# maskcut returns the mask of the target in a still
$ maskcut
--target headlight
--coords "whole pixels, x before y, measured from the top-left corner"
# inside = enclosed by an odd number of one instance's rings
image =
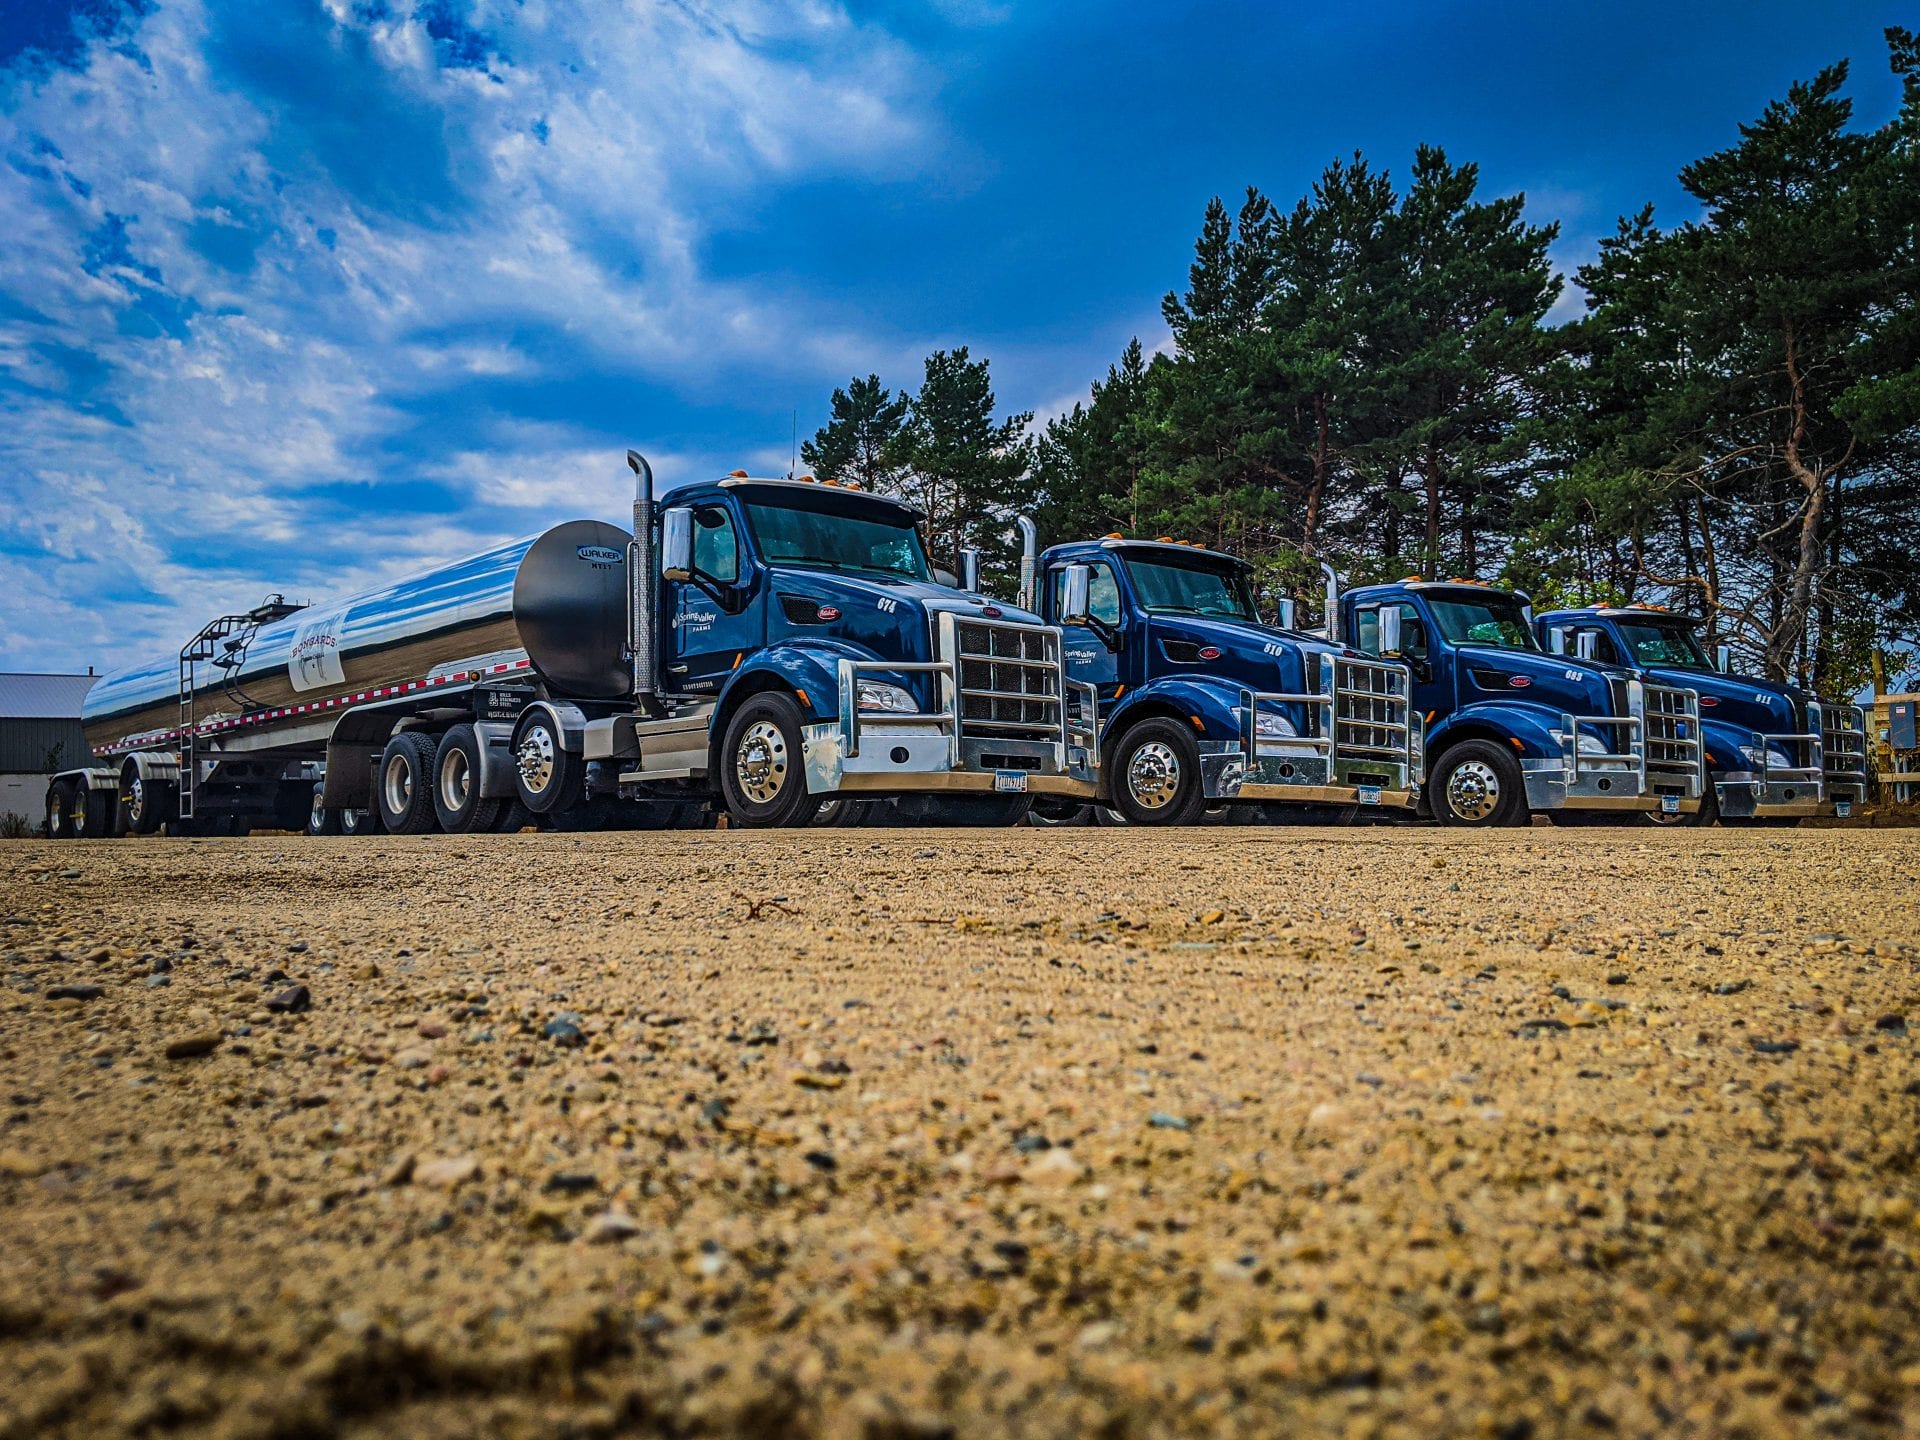
[[[858,708],[863,712],[871,711],[913,714],[918,712],[918,706],[912,695],[902,687],[884,682],[861,680],[857,682]]]
[[[1271,712],[1260,712],[1256,714],[1255,727],[1256,738],[1279,739],[1297,737],[1297,729],[1285,716]]]
[[[1596,736],[1584,733],[1579,733],[1576,738],[1576,749],[1579,754],[1593,755],[1609,753],[1606,744]]]
[[[1770,746],[1764,749],[1764,767],[1771,769],[1787,769],[1793,767],[1793,761],[1783,749]],[[1762,751],[1757,747],[1741,745],[1739,749],[1750,765],[1763,766]]]

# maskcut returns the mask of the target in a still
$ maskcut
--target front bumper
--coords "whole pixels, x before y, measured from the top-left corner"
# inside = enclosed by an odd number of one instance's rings
[[[1530,809],[1536,810],[1636,811],[1693,814],[1700,809],[1707,779],[1696,692],[1648,683],[1636,678],[1626,682],[1624,712],[1610,715],[1562,715],[1555,735],[1561,752],[1558,757],[1520,759]],[[1605,748],[1599,753],[1582,753],[1578,745],[1582,734],[1601,736]]]
[[[1695,813],[1702,804],[1697,779],[1692,776],[1667,776],[1656,772],[1648,775],[1644,790],[1641,771],[1632,765],[1614,761],[1585,760],[1575,771],[1559,759],[1524,759],[1520,760],[1530,810],[1660,811],[1670,796],[1677,801],[1679,813]]]
[[[1419,786],[1407,778],[1405,765],[1376,765],[1348,760],[1330,761],[1326,755],[1304,747],[1288,747],[1283,743],[1263,745],[1251,765],[1242,744],[1229,741],[1203,741],[1199,743],[1203,790],[1209,800],[1340,806],[1375,806],[1410,809],[1418,804]],[[1377,775],[1378,780],[1356,778],[1355,770]]]
[[[857,746],[849,753],[843,726],[837,721],[803,727],[807,788],[813,794],[1028,793],[1092,800],[1096,793],[1095,774],[1088,748],[1080,743],[961,736],[956,747],[948,735],[919,726],[865,720],[859,725]]]
[[[1779,779],[1752,772],[1731,772],[1715,780],[1721,815],[1731,818],[1819,818],[1858,814],[1866,801],[1864,783],[1824,783],[1803,778]]]

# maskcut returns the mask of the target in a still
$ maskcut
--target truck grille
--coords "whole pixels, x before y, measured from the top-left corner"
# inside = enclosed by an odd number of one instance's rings
[[[1696,695],[1689,690],[1648,683],[1644,685],[1645,703],[1645,758],[1649,770],[1696,774],[1700,764],[1700,732]]]
[[[1334,738],[1340,754],[1353,757],[1369,757],[1405,763],[1408,753],[1409,702],[1406,670],[1401,666],[1343,658],[1334,660]]]
[[[1825,774],[1832,780],[1863,781],[1867,773],[1864,711],[1859,707],[1834,704],[1822,704],[1819,711]]]
[[[957,663],[961,732],[979,735],[1042,740],[1060,739],[1062,674],[1058,634],[1046,628],[954,617],[952,650],[948,652]]]

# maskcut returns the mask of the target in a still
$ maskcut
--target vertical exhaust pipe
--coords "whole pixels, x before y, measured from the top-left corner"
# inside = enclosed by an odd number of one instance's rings
[[[1322,561],[1319,566],[1325,578],[1325,596],[1327,637],[1330,642],[1339,643],[1341,639],[1339,606],[1341,590],[1338,573],[1330,563]]]
[[[633,697],[636,709],[652,712],[658,709],[655,654],[656,640],[656,588],[653,535],[655,514],[654,479],[649,462],[635,450],[627,450],[627,462],[636,475],[636,489],[632,512],[633,536],[628,548],[629,606],[628,623],[628,647]]]
[[[1027,515],[1019,515],[1014,519],[1022,541],[1017,602],[1022,609],[1037,610],[1036,580],[1038,547],[1037,524]]]

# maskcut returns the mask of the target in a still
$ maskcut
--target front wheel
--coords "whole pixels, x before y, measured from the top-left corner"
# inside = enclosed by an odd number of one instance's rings
[[[812,822],[822,798],[808,793],[805,782],[803,738],[800,713],[794,700],[782,692],[771,691],[750,698],[731,718],[721,749],[720,777],[723,800],[733,823],[744,828],[780,828],[804,826]]]
[[[1182,723],[1163,717],[1149,717],[1126,731],[1115,753],[1112,784],[1114,808],[1129,824],[1163,826],[1197,824],[1206,806],[1197,742]]]
[[[1497,745],[1483,740],[1466,740],[1445,752],[1438,764],[1429,789],[1436,818],[1444,825],[1469,828],[1486,828],[1523,825],[1529,819],[1521,770],[1515,758]]]

